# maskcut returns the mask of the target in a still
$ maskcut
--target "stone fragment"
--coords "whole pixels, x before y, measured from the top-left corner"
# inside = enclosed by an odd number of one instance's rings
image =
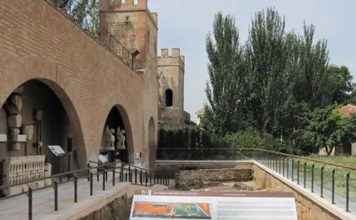
[[[22,116],[18,114],[16,115],[12,115],[8,117],[8,127],[13,128],[18,128],[22,126]]]

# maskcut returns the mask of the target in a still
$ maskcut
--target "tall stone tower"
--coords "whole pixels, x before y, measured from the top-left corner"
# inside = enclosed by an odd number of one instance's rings
[[[185,57],[180,54],[180,49],[175,48],[170,50],[168,49],[161,49],[161,56],[158,57],[158,69],[160,89],[160,127],[167,130],[178,129],[182,129],[185,125],[185,121],[189,120],[189,116],[184,110],[184,86],[185,64]]]
[[[139,163],[143,161],[152,161],[156,158],[149,157],[154,154],[157,143],[158,105],[158,98],[157,59],[157,35],[158,29],[157,14],[149,12],[147,0],[100,0],[100,36],[101,40],[106,40],[112,36],[123,44],[130,52],[134,59],[133,63],[135,72],[141,75],[144,81],[145,89],[143,94],[137,94],[142,96],[144,111],[144,116],[145,146],[142,147],[142,152],[135,152],[135,163]],[[143,166],[149,166],[149,164],[143,164]]]

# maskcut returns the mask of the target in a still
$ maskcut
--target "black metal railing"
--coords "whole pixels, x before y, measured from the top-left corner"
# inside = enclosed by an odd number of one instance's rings
[[[117,57],[126,65],[133,70],[134,70],[134,56],[130,51],[129,49],[125,47],[123,43],[116,37],[110,33],[111,32],[101,30],[99,34],[99,32],[94,34],[89,31],[88,29],[84,28],[83,27],[69,12],[70,11],[65,8],[57,8],[59,7],[52,2],[54,1],[48,0],[43,0],[47,3],[53,8],[62,14],[69,20],[78,27],[91,38],[99,44],[110,51],[111,53]]]
[[[270,150],[255,148],[233,148],[193,148],[189,149],[183,148],[164,148],[158,149],[158,158],[162,160],[247,160],[254,160],[259,162],[283,177],[288,179],[309,191],[323,198],[333,204],[345,209],[347,212],[356,211],[356,167],[330,162],[305,156],[301,156],[283,153]]]
[[[35,207],[33,205],[33,195],[37,190],[41,190],[44,188],[38,189],[34,189],[30,184],[42,181],[51,180],[53,188],[54,198],[53,196],[54,211],[59,211],[59,197],[60,193],[59,189],[60,179],[65,178],[70,179],[65,182],[73,182],[73,203],[78,203],[78,179],[87,179],[89,186],[89,195],[94,196],[94,175],[96,175],[96,182],[102,182],[102,191],[105,191],[110,183],[108,183],[109,175],[111,175],[111,184],[114,188],[117,182],[126,182],[147,187],[155,184],[168,185],[170,184],[170,180],[167,176],[156,175],[148,169],[143,168],[123,163],[115,163],[99,164],[93,161],[89,161],[88,167],[84,169],[80,169],[50,176],[50,177],[37,178],[27,182],[9,185],[9,184],[0,186],[0,191],[3,190],[22,185],[27,185],[28,187],[27,193],[28,201],[28,219],[33,220],[33,211]]]

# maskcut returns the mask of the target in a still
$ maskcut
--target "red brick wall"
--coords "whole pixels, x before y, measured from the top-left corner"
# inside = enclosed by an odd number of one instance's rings
[[[43,0],[1,0],[0,9],[0,106],[3,104],[12,91],[23,83],[31,79],[40,79],[51,87],[59,96],[77,129],[77,134],[82,134],[82,140],[77,142],[86,154],[88,159],[95,159],[100,145],[105,121],[112,107],[119,104],[127,113],[129,122],[131,126],[131,134],[135,151],[145,152],[144,129],[144,111],[143,104],[144,82],[143,76],[133,72],[105,48],[101,46],[60,13]]]

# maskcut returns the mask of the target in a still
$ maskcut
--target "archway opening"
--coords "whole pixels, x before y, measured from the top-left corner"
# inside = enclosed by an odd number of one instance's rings
[[[173,106],[173,91],[171,89],[167,89],[165,92],[165,98],[166,106],[169,107]]]
[[[34,79],[24,83],[17,88],[10,94],[5,102],[0,108],[0,161],[10,157],[22,157],[43,156],[48,163],[51,164],[51,174],[55,174],[77,169],[83,166],[86,160],[86,155],[80,123],[75,110],[71,102],[62,89],[54,82],[46,80]],[[60,152],[56,152],[52,149],[63,150]]]
[[[110,111],[105,122],[100,152],[101,155],[105,155],[108,161],[113,162],[118,160],[125,163],[132,161],[131,154],[132,149],[131,132],[129,123],[127,115],[123,108],[119,106],[114,106]]]

